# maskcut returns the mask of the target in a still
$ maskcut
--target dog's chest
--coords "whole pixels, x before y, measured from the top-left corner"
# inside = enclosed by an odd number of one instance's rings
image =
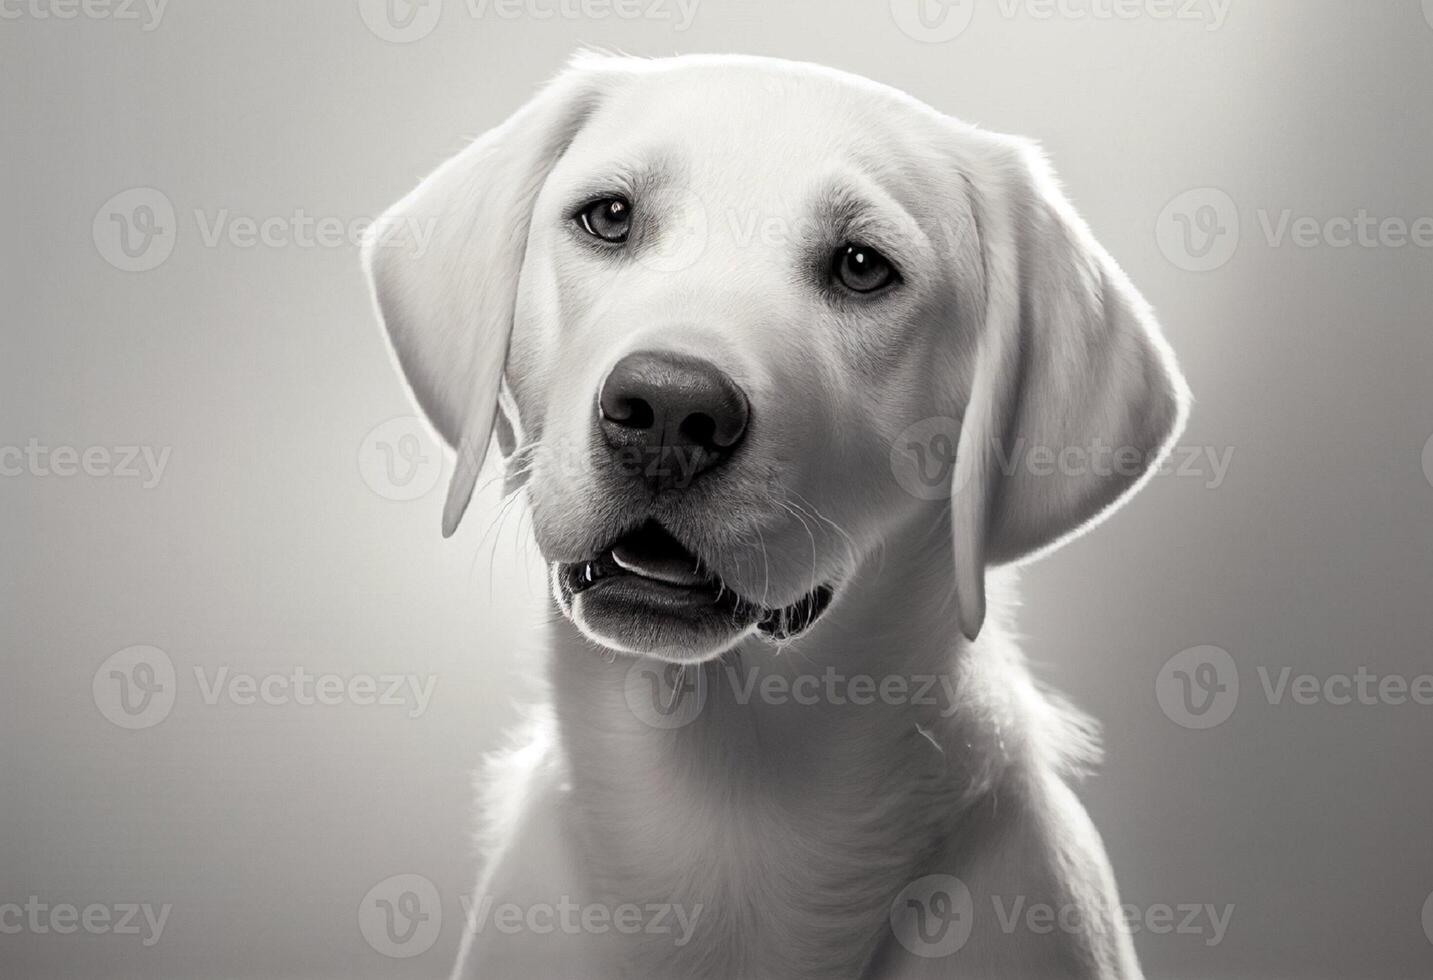
[[[700,730],[661,735],[618,727],[591,730],[569,741],[574,825],[598,901],[616,905],[673,906],[672,919],[692,924],[680,937],[671,931],[635,934],[624,944],[635,975],[682,977],[822,977],[859,975],[886,931],[891,900],[958,810],[957,792],[946,790],[921,761],[935,756],[916,753],[910,766],[876,766],[877,757],[887,763],[894,753],[873,753],[868,746],[830,746],[842,763],[827,770],[809,762],[799,774],[772,759],[768,747],[733,744],[727,731],[723,743],[703,742]],[[870,762],[862,773],[861,753],[870,752]]]
[[[670,919],[691,923],[685,936],[662,930],[635,936],[629,954],[642,968],[638,975],[735,977],[742,976],[823,977],[858,974],[885,928],[890,886],[915,859],[887,827],[846,824],[838,830],[814,811],[782,813],[768,803],[765,812],[756,812],[736,793],[719,802],[634,795],[625,800],[582,801],[578,808],[592,807],[585,821],[593,885],[605,903],[635,903],[647,909],[671,905]],[[673,821],[666,829],[656,825],[659,818]]]

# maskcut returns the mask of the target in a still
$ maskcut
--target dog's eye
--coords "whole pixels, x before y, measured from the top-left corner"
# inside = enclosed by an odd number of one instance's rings
[[[585,206],[576,216],[577,222],[584,231],[593,237],[609,243],[620,244],[627,240],[630,230],[630,219],[631,205],[625,198],[613,197],[596,200]]]
[[[833,257],[832,271],[836,279],[847,288],[858,293],[872,293],[888,286],[900,278],[895,268],[884,256],[868,246],[852,243],[840,247]]]

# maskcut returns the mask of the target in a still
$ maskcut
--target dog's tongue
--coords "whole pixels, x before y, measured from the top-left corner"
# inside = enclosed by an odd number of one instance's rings
[[[648,524],[621,539],[613,547],[611,553],[613,561],[621,568],[633,574],[678,586],[691,587],[703,584],[710,578],[700,569],[698,559],[662,528],[654,524]]]

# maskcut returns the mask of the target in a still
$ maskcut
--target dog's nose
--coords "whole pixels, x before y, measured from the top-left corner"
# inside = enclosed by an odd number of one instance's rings
[[[676,488],[725,461],[744,437],[749,423],[749,403],[743,390],[714,364],[696,357],[664,352],[637,352],[620,359],[603,382],[599,396],[599,424],[605,439],[623,462],[659,489]]]

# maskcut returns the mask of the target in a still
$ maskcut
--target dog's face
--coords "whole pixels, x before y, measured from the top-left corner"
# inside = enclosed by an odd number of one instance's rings
[[[404,370],[435,425],[460,453],[445,529],[460,517],[495,423],[513,484],[525,484],[558,607],[589,637],[610,649],[687,660],[711,658],[752,633],[783,640],[811,627],[894,526],[947,507],[956,538],[958,598],[967,634],[980,629],[985,562],[1017,558],[1067,535],[1124,495],[1167,444],[1181,417],[1182,387],[1136,295],[1062,202],[1026,146],[960,125],[895,92],[830,71],[751,59],[697,59],[650,63],[605,59],[582,63],[398,204],[381,225],[391,236],[421,214],[438,221],[435,253],[420,259],[376,236],[368,251],[380,306]],[[1071,478],[1040,483],[994,466],[1015,427],[1052,446],[1103,438],[1140,453],[1140,472],[1099,485]],[[961,420],[921,430],[960,446],[950,499],[933,504],[897,480],[898,436],[928,419]]]
[[[724,648],[752,629],[779,636],[799,630],[818,615],[850,573],[852,559],[878,539],[882,524],[907,514],[916,503],[890,476],[890,442],[909,422],[941,412],[926,370],[958,351],[958,329],[928,331],[954,286],[921,219],[943,214],[950,226],[970,227],[949,202],[915,192],[951,183],[943,175],[899,165],[888,153],[900,131],[834,86],[749,72],[724,76],[716,68],[642,80],[613,92],[594,110],[549,174],[534,204],[507,371],[523,431],[533,524],[561,606],[588,635],[618,649],[700,656]],[[801,114],[759,111],[763,103],[803,105]]]

